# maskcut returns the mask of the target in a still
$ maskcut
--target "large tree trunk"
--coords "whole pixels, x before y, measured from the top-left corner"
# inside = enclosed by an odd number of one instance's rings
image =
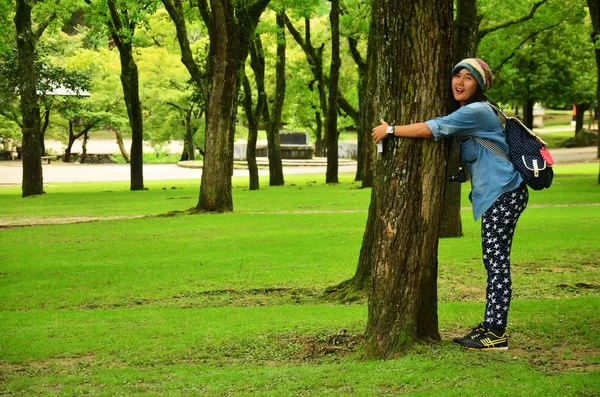
[[[16,0],[16,13],[14,19],[17,35],[17,52],[19,71],[19,88],[22,117],[22,160],[23,164],[22,197],[43,194],[43,177],[42,173],[40,140],[41,134],[40,128],[41,124],[40,109],[38,103],[35,66],[35,48],[36,38],[32,30],[31,7],[31,2],[23,0]]]
[[[338,164],[338,142],[339,132],[337,128],[338,94],[339,70],[341,65],[340,50],[339,21],[339,0],[331,0],[330,20],[331,34],[331,42],[332,50],[329,81],[329,93],[327,135],[327,160],[326,183],[338,183]]]
[[[204,162],[199,201],[196,207],[197,211],[225,212],[233,210],[231,178],[233,170],[233,140],[237,107],[237,98],[241,84],[240,75],[249,51],[250,42],[253,38],[259,18],[269,1],[259,0],[252,4],[240,3],[230,0],[210,0],[211,7],[209,16],[209,32],[214,62],[211,71],[211,85],[208,104]]]
[[[592,22],[593,30],[592,38],[595,45],[595,54],[597,69],[598,78],[597,79],[597,106],[600,106],[600,37],[600,3],[596,0],[589,0],[587,1]],[[599,131],[598,148],[597,157],[600,158],[600,117],[598,122],[599,126]],[[600,170],[599,168],[598,179],[598,184],[600,184]]]
[[[384,155],[377,163],[373,192],[376,196],[370,208],[368,224],[371,229],[373,245],[370,249],[373,260],[372,279],[365,347],[368,356],[386,358],[400,351],[416,339],[439,339],[437,312],[437,250],[446,172],[447,150],[443,145],[432,140],[414,139],[393,139],[384,142]],[[376,66],[369,71],[376,73],[376,91],[367,93],[379,102],[379,114],[384,118],[402,124],[426,120],[447,111],[452,57],[451,50],[452,0],[420,0],[416,1],[374,0],[370,32],[376,54]]]

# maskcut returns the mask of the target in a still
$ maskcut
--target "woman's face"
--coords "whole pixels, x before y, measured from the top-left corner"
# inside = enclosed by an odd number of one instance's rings
[[[476,92],[478,86],[475,77],[470,73],[468,69],[464,68],[455,73],[452,79],[452,90],[455,100],[460,103],[461,106],[463,106],[473,97]]]

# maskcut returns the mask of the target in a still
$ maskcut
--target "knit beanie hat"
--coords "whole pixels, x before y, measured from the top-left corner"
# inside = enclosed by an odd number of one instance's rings
[[[452,75],[453,75],[465,67],[475,78],[477,82],[483,93],[487,92],[486,91],[492,84],[493,77],[490,69],[487,63],[482,60],[478,58],[468,58],[461,61],[454,67],[452,71]]]

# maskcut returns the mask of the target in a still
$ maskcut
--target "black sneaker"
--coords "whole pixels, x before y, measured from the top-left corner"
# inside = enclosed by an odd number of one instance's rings
[[[475,327],[466,335],[462,337],[458,337],[453,339],[453,342],[459,344],[464,340],[470,340],[478,336],[482,333],[486,331],[486,329],[483,324],[484,323],[481,323]]]
[[[508,350],[508,340],[504,331],[500,336],[490,330],[486,329],[485,331],[469,339],[465,338],[460,341],[456,343],[469,349],[470,350]]]

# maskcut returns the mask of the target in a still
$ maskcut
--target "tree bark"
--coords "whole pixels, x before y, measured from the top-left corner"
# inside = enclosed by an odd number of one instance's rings
[[[124,161],[129,164],[130,160],[129,155],[126,148],[125,147],[123,139],[123,134],[119,131],[114,129],[116,141],[119,148],[120,152],[123,157]]]
[[[132,141],[130,151],[130,190],[144,190],[143,167],[143,124],[142,109],[139,94],[139,82],[137,66],[133,57],[133,46],[130,40],[122,36],[123,29],[129,30],[129,34],[133,37],[134,34],[135,24],[130,21],[126,10],[118,10],[115,0],[108,0],[108,4],[110,12],[111,22],[109,26],[111,33],[120,55],[121,73],[120,77],[132,135]]]
[[[32,30],[31,2],[24,0],[17,0],[14,20],[16,28],[17,54],[19,70],[19,88],[22,117],[22,160],[23,164],[22,197],[43,194],[43,176],[42,172],[40,139],[41,135],[41,125],[40,110],[37,93],[37,76],[35,70],[35,54],[36,38]]]
[[[327,119],[328,123],[327,128],[328,133],[327,144],[327,160],[326,183],[339,183],[338,174],[339,165],[338,158],[338,142],[339,132],[337,126],[338,97],[339,70],[341,65],[340,50],[339,19],[339,0],[331,0],[330,18],[331,38],[331,44],[332,50],[329,81],[328,115]]]
[[[324,147],[323,136],[323,123],[321,113],[317,111],[315,113],[315,117],[316,129],[315,134],[316,138],[315,143],[315,157],[323,157],[325,152],[323,148]]]
[[[523,109],[523,123],[530,129],[534,128],[533,127],[533,112],[534,102],[533,100],[529,100],[524,104]]]
[[[51,109],[47,107],[44,111],[43,123],[41,127],[40,136],[40,141],[41,155],[46,155],[45,142],[45,133],[49,125]]]
[[[258,169],[256,157],[256,147],[258,132],[258,123],[257,116],[252,107],[252,93],[250,83],[246,75],[244,75],[243,85],[244,89],[244,99],[243,104],[248,121],[248,135],[246,151],[246,155],[249,172],[249,190],[258,190],[260,187]]]
[[[575,128],[575,134],[576,136],[583,130],[584,126],[585,112],[591,107],[587,104],[575,104],[576,112],[575,119],[576,123]]]
[[[186,128],[186,140],[187,146],[188,160],[195,160],[195,150],[193,138],[193,132],[192,125],[193,105],[184,111],[186,116],[185,120]]]
[[[439,339],[437,312],[437,250],[446,172],[447,151],[443,144],[421,139],[392,139],[384,142],[384,154],[376,166],[375,181],[372,193],[377,196],[371,201],[368,224],[372,246],[363,248],[371,251],[373,267],[368,319],[365,335],[365,352],[369,357],[388,358],[401,351],[417,339]],[[434,115],[445,114],[448,108],[450,79],[447,72],[452,68],[451,37],[453,5],[451,0],[426,0],[410,1],[374,0],[370,31],[375,53],[375,66],[369,70],[375,74],[375,91],[367,94],[376,98],[379,105],[378,113],[382,118],[404,124],[431,119]]]
[[[199,201],[196,207],[197,211],[224,212],[233,211],[231,177],[233,170],[233,140],[237,107],[237,99],[241,84],[240,77],[259,18],[270,0],[258,0],[250,4],[228,0],[211,0],[210,14],[202,4],[203,16],[209,17],[208,21],[211,49],[214,59],[211,71],[211,86],[208,101],[207,123],[204,162]]]

